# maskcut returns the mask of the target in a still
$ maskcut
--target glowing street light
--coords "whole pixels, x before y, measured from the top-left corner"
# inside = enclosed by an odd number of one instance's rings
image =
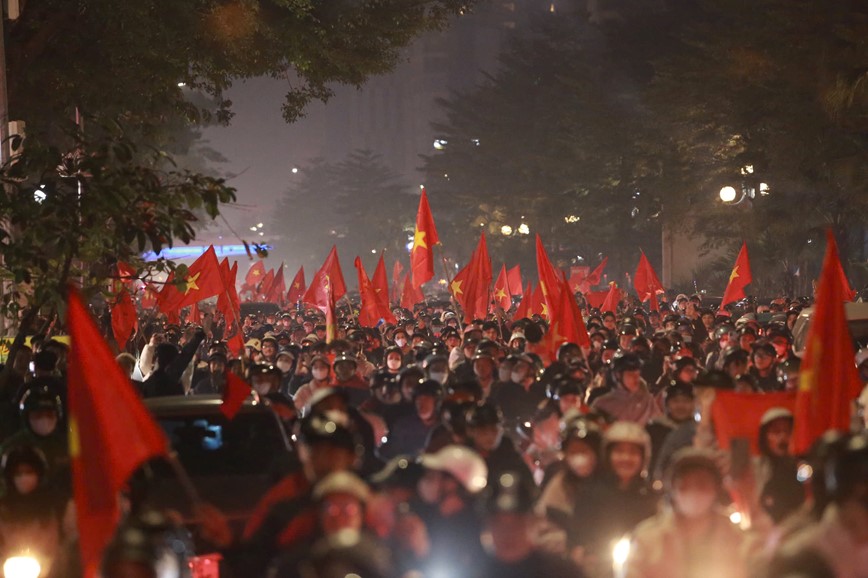
[[[528,225],[525,223],[521,223],[518,228],[517,232],[522,235],[528,235],[530,232]]]
[[[513,229],[511,226],[507,225],[503,225],[501,228],[501,234],[505,236],[509,236],[513,233]]]
[[[726,203],[731,203],[736,199],[737,193],[735,188],[727,185],[720,189],[719,196],[722,201]]]

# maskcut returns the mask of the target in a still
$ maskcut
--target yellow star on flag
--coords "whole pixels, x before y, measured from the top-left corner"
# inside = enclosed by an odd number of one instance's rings
[[[300,282],[298,282],[294,283],[294,285],[295,289],[299,289],[300,287]]]
[[[543,295],[547,297],[548,295],[548,291],[546,285],[544,281],[540,280],[540,285]]]
[[[542,315],[548,317],[549,313],[548,312],[548,307],[546,303],[544,301],[542,304]]]
[[[736,265],[733,269],[729,278],[729,282],[732,282],[733,279],[739,277],[738,270],[740,265]]]
[[[506,298],[506,294],[503,288],[498,288],[496,291],[495,296],[498,300]]]
[[[418,248],[428,248],[425,238],[427,233],[423,231],[416,229],[414,233],[413,248],[414,252]]]
[[[187,294],[192,290],[199,290],[199,286],[197,285],[197,281],[201,274],[200,272],[194,275],[187,278],[186,283],[185,295]]]
[[[462,280],[454,280],[451,285],[451,289],[454,295],[463,294],[463,290],[461,288]]]

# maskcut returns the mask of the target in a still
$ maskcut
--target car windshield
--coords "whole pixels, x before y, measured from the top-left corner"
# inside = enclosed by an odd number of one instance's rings
[[[284,444],[280,429],[273,416],[267,413],[251,413],[237,415],[234,420],[228,421],[221,414],[162,417],[158,419],[181,463],[191,476],[251,475],[268,473],[280,455]]]

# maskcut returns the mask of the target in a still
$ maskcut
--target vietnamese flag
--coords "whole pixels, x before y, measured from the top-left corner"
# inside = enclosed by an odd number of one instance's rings
[[[620,291],[615,282],[610,282],[610,288],[600,308],[601,313],[609,312],[616,313],[617,311],[618,304],[621,298]]]
[[[508,275],[504,264],[501,269],[501,270],[494,285],[494,292],[492,305],[492,309],[499,307],[505,311],[509,311],[512,305],[510,288],[508,282]]]
[[[485,234],[483,232],[468,264],[456,274],[450,286],[451,292],[463,309],[465,314],[465,322],[470,322],[474,319],[486,317],[488,311],[489,291],[492,279],[492,274],[490,258],[488,253]]]
[[[357,256],[354,263],[357,270],[359,290],[361,299],[361,307],[358,318],[360,324],[364,327],[375,327],[382,318],[389,323],[395,323],[396,319],[390,310],[387,304],[377,292],[372,283],[368,277],[360,258]]]
[[[793,435],[793,444],[796,454],[806,453],[813,442],[827,430],[850,431],[852,405],[861,393],[862,385],[854,360],[855,353],[843,304],[847,298],[838,269],[841,265],[833,232],[829,230],[827,234],[827,246],[816,298],[813,317],[808,332],[805,352],[800,371],[800,382],[795,405],[795,427]]]
[[[429,205],[426,192],[423,187],[421,194],[417,215],[412,248],[410,257],[413,288],[419,287],[434,277],[433,246],[439,243],[439,240]]]
[[[259,284],[255,289],[255,299],[259,302],[264,302],[275,278],[274,269],[270,267],[266,272]]]
[[[539,285],[546,303],[549,311],[557,307],[560,297],[560,275],[558,271],[551,262],[548,257],[538,233],[536,236],[536,257],[539,281]]]
[[[234,373],[226,369],[226,380],[222,397],[222,402],[220,408],[221,413],[230,421],[236,416],[250,395],[252,390],[251,386],[244,381]]]
[[[593,287],[601,284],[603,272],[607,264],[608,258],[609,257],[605,257],[598,266],[589,274],[585,280],[588,290]]]
[[[119,348],[123,350],[129,340],[134,334],[137,328],[138,314],[130,296],[129,292],[126,288],[122,288],[116,298],[115,302],[111,308],[111,323],[114,336]]]
[[[852,290],[843,268],[843,265],[839,259],[837,263],[838,275],[840,279],[840,283],[844,290],[845,301],[852,301],[856,298],[858,291]]]
[[[651,299],[651,311],[659,311],[659,304],[657,298],[657,293],[663,290],[662,286],[657,275],[643,251],[641,251],[640,260],[633,280],[635,289],[642,303]]]
[[[282,262],[275,274],[266,296],[266,301],[269,302],[283,304],[284,296],[286,292],[286,287],[283,269],[284,265]]]
[[[383,253],[381,253],[372,280],[372,285],[379,301],[386,309],[390,309],[390,304],[388,280],[385,266]]]
[[[346,294],[346,287],[340,265],[336,247],[333,246],[322,266],[315,274],[310,285],[302,298],[304,302],[315,306],[326,314],[327,342],[331,342],[334,338],[336,332],[335,307],[336,302]]]
[[[245,281],[242,287],[242,291],[247,290],[255,291],[263,279],[265,274],[265,266],[263,261],[257,261],[248,271],[245,278]]]
[[[306,285],[303,265],[298,271],[293,280],[287,295],[287,301],[290,303],[296,303],[301,300],[306,290]]]
[[[746,242],[743,242],[732,271],[720,305],[720,310],[726,305],[740,300],[745,298],[744,287],[752,282],[752,278]]]
[[[227,257],[220,264],[220,270],[224,285],[224,291],[218,295],[217,306],[217,310],[221,312],[229,326],[233,320],[237,319],[240,308],[240,300],[236,288],[237,266],[237,260],[230,268]]]
[[[132,474],[147,460],[168,454],[168,444],[165,436],[139,398],[128,377],[117,363],[76,290],[71,289],[68,298],[67,323],[72,345],[68,363],[69,444],[81,559],[85,578],[92,578],[98,575],[103,550],[112,537],[120,517],[118,494]]]
[[[146,283],[143,289],[142,296],[140,301],[141,307],[145,310],[149,310],[157,307],[159,290],[158,292],[156,286],[151,283]]]
[[[220,294],[225,290],[213,244],[188,268],[180,290],[173,282],[174,274],[172,274],[163,289],[158,296],[158,308],[165,313],[176,312],[185,307]]]
[[[421,288],[414,288],[411,280],[410,273],[404,275],[403,281],[400,283],[401,289],[400,306],[411,311],[412,311],[415,305],[419,303],[424,302],[425,298]]]
[[[528,318],[532,315],[531,306],[532,297],[531,286],[529,282],[525,289],[522,297],[513,316],[513,320]]]
[[[551,319],[549,306],[547,304],[540,284],[537,284],[534,289],[530,304],[530,311],[531,315],[538,315],[547,319]]]
[[[507,271],[507,283],[512,296],[518,296],[523,294],[523,283],[520,270],[520,266],[517,265]]]
[[[244,352],[244,341],[241,331],[236,329],[235,333],[227,340],[227,348],[231,354],[237,358],[242,357]]]
[[[720,449],[729,451],[732,438],[748,438],[752,455],[759,455],[758,433],[762,416],[770,409],[778,407],[793,410],[795,403],[795,392],[755,393],[738,393],[734,391],[716,390],[715,398],[711,408],[713,424]]]
[[[558,308],[555,314],[560,322],[560,332],[566,342],[574,343],[582,347],[591,347],[590,338],[580,309],[574,295],[570,290],[568,280],[564,278],[560,288],[560,295],[561,297]]]

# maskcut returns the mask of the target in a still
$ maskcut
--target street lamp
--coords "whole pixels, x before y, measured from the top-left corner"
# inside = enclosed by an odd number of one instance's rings
[[[513,232],[513,228],[509,225],[503,225],[501,228],[501,234],[505,236],[510,236]]]
[[[735,188],[728,185],[721,188],[719,194],[720,200],[726,203],[730,203],[734,201],[736,197],[737,193]]]
[[[517,232],[522,235],[528,235],[530,232],[528,225],[525,223],[521,223],[518,228]]]

